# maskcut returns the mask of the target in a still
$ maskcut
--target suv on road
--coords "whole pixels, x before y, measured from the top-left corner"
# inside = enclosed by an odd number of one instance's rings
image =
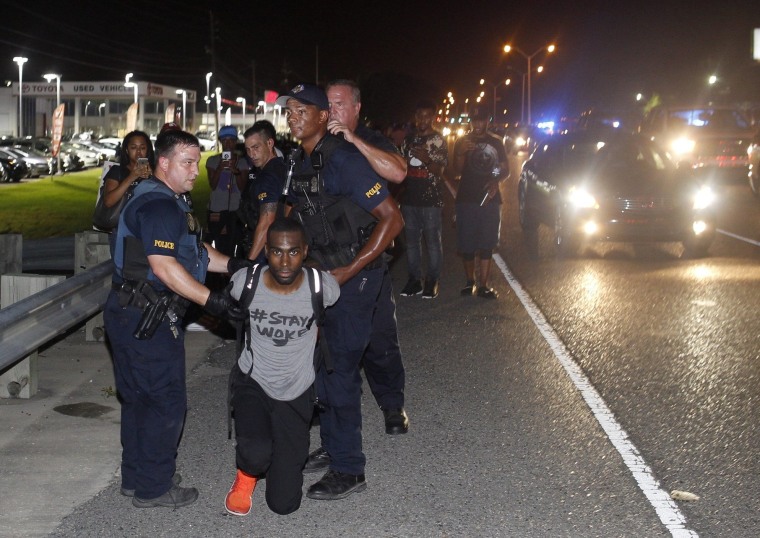
[[[674,160],[681,166],[688,166],[702,172],[718,172],[736,179],[746,177],[748,165],[748,148],[752,140],[753,132],[750,121],[739,108],[729,105],[679,106],[661,105],[652,109],[645,117],[639,129],[641,133],[658,142],[669,151]]]

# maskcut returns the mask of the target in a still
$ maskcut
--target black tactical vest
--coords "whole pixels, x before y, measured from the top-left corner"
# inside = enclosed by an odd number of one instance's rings
[[[324,271],[347,265],[353,260],[369,238],[377,222],[374,216],[353,202],[347,195],[332,195],[325,192],[324,172],[331,155],[347,143],[342,139],[328,133],[319,142],[307,161],[302,148],[297,151],[295,157],[296,164],[289,190],[298,199],[291,215],[298,219],[303,225],[306,231],[310,257],[314,259]]]

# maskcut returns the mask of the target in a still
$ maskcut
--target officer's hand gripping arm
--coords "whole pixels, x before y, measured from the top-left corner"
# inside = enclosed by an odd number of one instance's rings
[[[209,313],[217,317],[229,319],[235,321],[242,321],[247,316],[247,312],[241,307],[239,303],[232,298],[229,291],[229,286],[222,291],[212,291],[203,307]]]

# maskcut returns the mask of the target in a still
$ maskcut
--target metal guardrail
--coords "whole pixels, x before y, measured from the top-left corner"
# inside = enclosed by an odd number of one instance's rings
[[[111,260],[107,260],[82,273],[78,274],[0,310],[0,371],[33,352],[50,340],[75,325],[82,322],[102,310],[110,290],[111,276],[113,266]]]

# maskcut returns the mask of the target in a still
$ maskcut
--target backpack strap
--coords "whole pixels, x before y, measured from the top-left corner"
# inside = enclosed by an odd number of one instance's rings
[[[261,273],[261,264],[256,264],[247,268],[245,283],[239,301],[242,306],[248,311],[253,299],[257,288]],[[235,323],[237,347],[236,348],[236,358],[239,358],[242,352],[244,344],[251,350],[250,343],[251,336],[250,321],[250,317],[247,317],[243,320]],[[227,411],[228,433],[228,439],[231,439],[232,431],[232,421],[233,415],[232,404],[232,373],[237,366],[237,359],[233,365],[228,384]]]
[[[312,324],[316,319],[317,325],[320,328],[324,320],[324,304],[321,273],[316,269],[311,267],[307,267],[306,270],[309,286],[311,293],[311,297],[313,313],[312,316],[307,323],[306,328],[310,329]]]
[[[255,264],[247,269],[245,283],[240,296],[239,302],[243,309],[248,310],[251,304],[257,289],[262,269],[261,264]],[[247,318],[236,324],[237,348],[237,356],[239,357],[245,343],[250,352],[250,341],[251,337],[250,328],[250,319]]]
[[[325,313],[323,287],[322,276],[321,272],[316,268],[308,267],[306,270],[310,288],[312,301],[313,313],[312,317],[307,324],[307,329],[311,327],[312,322],[316,321],[317,326],[319,330],[317,348],[315,349],[314,362],[315,371],[317,371],[323,362],[328,373],[333,372],[333,364],[324,332],[322,328],[325,318]]]

